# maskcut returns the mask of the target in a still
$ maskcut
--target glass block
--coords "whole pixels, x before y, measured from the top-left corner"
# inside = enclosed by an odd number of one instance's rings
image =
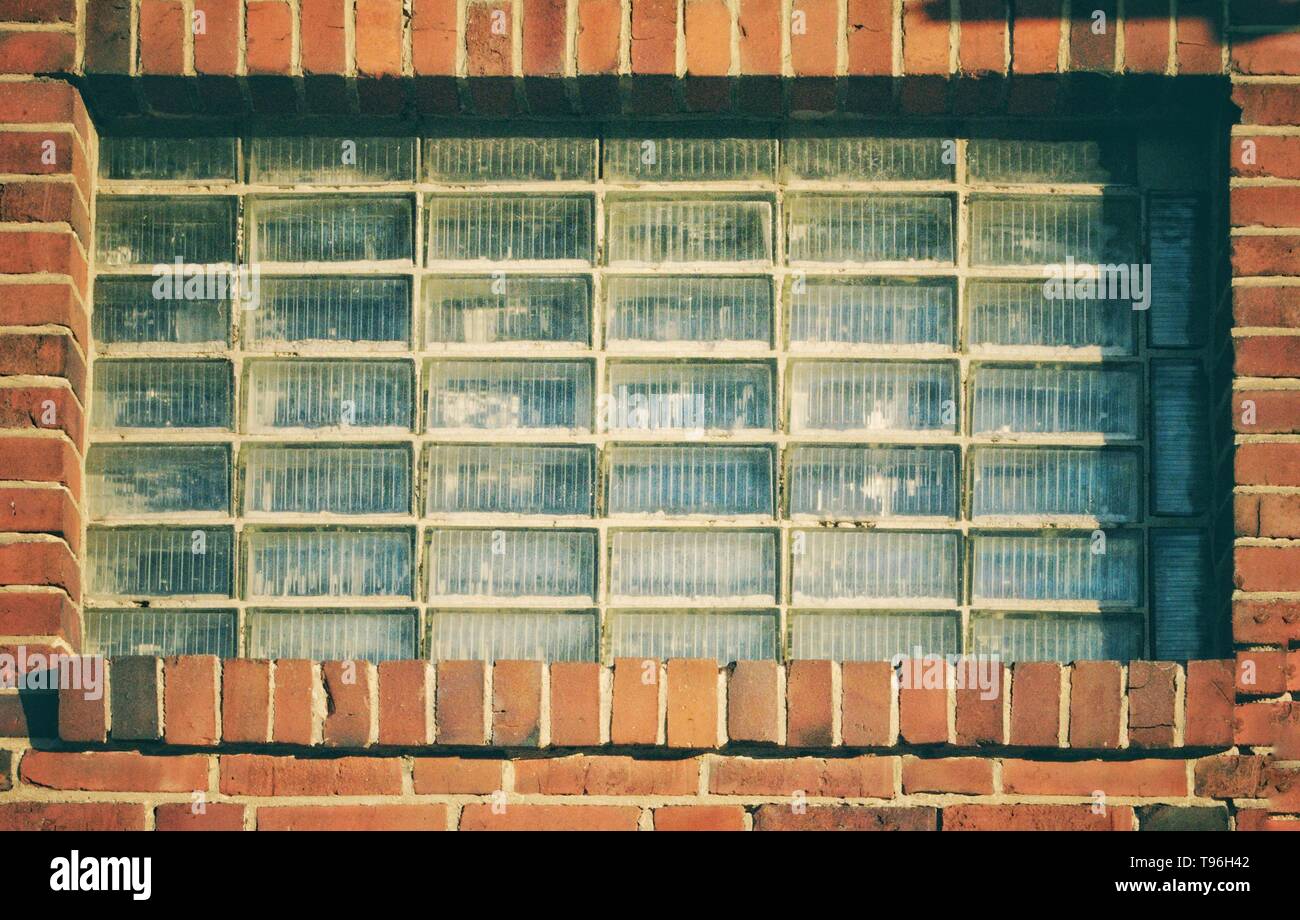
[[[795,531],[791,538],[793,599],[795,603],[858,600],[925,600],[957,603],[959,533],[896,532],[844,530]]]
[[[491,662],[498,660],[599,661],[599,615],[593,611],[511,611],[501,612],[479,611],[433,611],[431,618],[431,658],[436,661],[472,660]]]
[[[956,427],[956,393],[955,366],[946,362],[918,363],[851,361],[799,362],[791,365],[790,422],[792,431],[819,430],[919,430],[954,431]]]
[[[321,661],[367,660],[373,663],[388,660],[414,659],[419,657],[418,618],[415,610],[388,611],[322,609],[318,610],[250,610],[248,614],[249,634],[248,657],[272,659],[303,659]]]
[[[214,298],[190,298],[186,296],[155,296],[155,291],[166,294],[166,289],[157,285],[159,278],[126,278],[100,277],[95,282],[92,320],[94,339],[99,345],[152,343],[197,344],[215,343],[228,344],[230,330],[230,295],[228,291]]]
[[[972,423],[975,434],[1044,434],[1089,433],[1135,439],[1140,433],[1139,409],[1143,406],[1139,366],[1082,367],[1067,365],[1048,365],[1035,367],[977,366],[974,371]]]
[[[783,174],[788,179],[851,181],[892,181],[951,180],[955,174],[953,162],[944,163],[945,138],[901,138],[822,135],[824,136],[788,137],[783,143]]]
[[[1142,539],[1138,532],[1111,531],[1099,537],[1091,533],[978,535],[973,538],[973,597],[977,602],[1010,600],[1043,601],[1084,601],[1140,606]]]
[[[248,593],[254,598],[315,597],[413,597],[413,533],[409,530],[379,530],[375,529],[273,530],[249,529],[243,534],[248,563]]]
[[[408,514],[410,510],[410,452],[405,446],[315,446],[289,447],[265,445],[246,445],[243,449],[244,510],[252,512],[366,514]]]
[[[787,281],[785,301],[789,315],[789,339],[792,344],[810,345],[833,344],[913,345],[934,345],[952,347],[954,339],[956,293],[952,283],[945,280],[897,280],[874,278],[803,277]]]
[[[925,261],[949,263],[953,262],[953,201],[947,196],[894,195],[888,194],[826,195],[792,194],[786,200],[788,258],[790,262],[843,263]]]
[[[812,611],[791,613],[791,658],[842,661],[891,661],[898,655],[916,659],[928,655],[958,655],[962,652],[960,615],[951,613],[855,612]]]
[[[698,530],[676,531],[648,530],[615,532],[611,536],[610,594],[617,599],[670,598],[684,602],[701,603],[708,599],[776,603],[778,539],[776,532]]]
[[[1002,662],[1033,661],[1054,661],[1063,663],[1085,660],[1110,660],[1125,661],[1142,658],[1144,641],[1142,616],[1138,614],[1106,616],[1098,614],[972,614],[972,655],[997,655]]]
[[[596,142],[594,138],[578,136],[482,137],[445,137],[429,138],[424,141],[424,172],[429,181],[460,183],[551,180],[557,181],[590,180],[595,176]]]
[[[593,408],[593,366],[586,361],[468,360],[434,360],[425,367],[428,392],[426,429],[554,429],[591,430]]]
[[[658,135],[651,137],[609,137],[604,142],[604,177],[612,181],[731,181],[772,179],[776,155],[776,141],[768,138],[722,137],[670,137]]]
[[[608,367],[610,395],[606,424],[610,430],[736,430],[773,428],[772,395],[773,368],[765,363],[720,362],[682,363],[611,362]]]
[[[231,596],[233,535],[229,527],[174,527],[138,528],[92,528],[87,531],[87,593],[91,595],[146,596],[209,595]]]
[[[233,610],[167,610],[151,608],[147,609],[106,609],[86,611],[83,653],[113,658],[138,655],[164,657],[186,655],[211,655],[223,658],[236,658],[238,641],[237,613]]]
[[[507,275],[495,277],[426,277],[423,283],[425,343],[566,342],[586,345],[590,340],[590,289],[588,279],[581,277]]]
[[[408,344],[410,337],[411,292],[409,279],[374,277],[305,277],[263,276],[260,280],[260,297],[256,308],[241,312],[242,335],[246,348],[269,350],[289,343]]]
[[[1116,184],[1132,181],[1134,154],[1131,145],[1082,139],[1062,140],[1040,140],[975,138],[968,141],[967,152],[968,173],[973,181],[1007,183],[1067,183]]]
[[[1207,417],[1207,384],[1200,363],[1194,360],[1157,360],[1151,362],[1152,502],[1155,513],[1184,515],[1199,513],[1208,507],[1211,492],[1209,428]]]
[[[92,399],[92,425],[96,428],[230,428],[232,419],[231,405],[232,371],[229,362],[218,360],[97,360],[94,369],[94,391]]]
[[[771,516],[773,512],[773,457],[769,447],[695,446],[638,446],[624,445],[614,448],[610,464],[609,513],[686,515],[691,514],[735,515],[751,514]]]
[[[771,204],[763,200],[656,198],[610,198],[605,207],[608,220],[608,263],[614,264],[769,261],[772,251]]]
[[[479,195],[475,196],[433,196],[428,199],[426,211],[429,262],[482,260],[501,261],[591,261],[593,250],[593,202],[589,196]]]
[[[96,518],[121,515],[159,514],[174,512],[228,512],[230,507],[230,472],[229,449],[224,445],[160,445],[96,444],[91,447],[86,462],[88,500],[92,516]]]
[[[175,264],[177,260],[186,265],[234,262],[235,256],[235,199],[215,196],[107,197],[98,200],[96,228],[96,257],[101,264],[109,266]]]
[[[1136,199],[1111,196],[1072,197],[1054,196],[1028,197],[973,197],[970,204],[972,225],[972,258],[975,265],[1064,265],[1068,260],[1087,265],[1133,262],[1136,254],[1136,233],[1138,206]]]
[[[425,457],[426,514],[464,513],[503,513],[557,516],[575,515],[590,516],[593,512],[595,449],[589,446],[442,445],[434,444],[428,447]]]
[[[236,179],[236,139],[231,137],[127,137],[101,136],[99,172],[101,178],[111,180],[166,180],[215,181]]]
[[[1212,658],[1222,652],[1228,618],[1216,616],[1210,570],[1210,536],[1204,531],[1180,529],[1152,529],[1150,533],[1151,545],[1152,614],[1155,630],[1154,657],[1158,660],[1191,660]]]
[[[728,613],[716,613],[689,611],[663,611],[659,612],[617,612],[608,618],[611,657],[659,660],[674,658],[713,658],[722,666],[740,660],[774,660],[780,648],[778,617],[774,612],[761,611]]]
[[[1206,242],[1207,222],[1204,204],[1195,198],[1153,195],[1148,200],[1148,224],[1151,274],[1148,335],[1153,347],[1195,347],[1203,344],[1209,324],[1210,256]]]
[[[591,604],[595,598],[596,556],[596,535],[594,531],[562,530],[449,529],[430,531],[428,535],[428,591],[430,600],[465,597],[491,597],[517,601],[527,598],[564,598]]]
[[[292,135],[253,137],[249,144],[249,181],[253,183],[291,185],[302,184],[342,185],[410,181],[414,171],[414,139],[399,137],[328,137]]]
[[[1048,298],[1041,281],[999,281],[973,280],[968,283],[967,296],[970,311],[969,336],[971,346],[993,346],[1095,348],[1126,354],[1134,354],[1134,322],[1131,302],[1098,299]]]
[[[249,259],[253,262],[308,262],[411,261],[413,248],[413,212],[411,199],[399,196],[335,196],[308,198],[254,198],[247,202],[247,224],[251,239]]]
[[[1141,471],[1138,453],[1124,450],[1056,448],[988,448],[972,448],[973,478],[972,506],[974,517],[1021,515],[1041,517],[1082,516],[1108,521],[1132,521],[1137,519]]]
[[[789,477],[789,510],[792,515],[812,515],[828,519],[852,519],[906,517],[956,517],[959,457],[955,450],[948,448],[866,446],[824,446],[802,445],[791,449]]]
[[[772,295],[770,282],[766,278],[716,277],[611,276],[605,282],[607,313],[605,335],[607,342],[696,342],[769,345],[772,337]]]
[[[247,364],[247,426],[253,432],[298,428],[390,428],[410,430],[413,419],[413,366],[407,361],[291,360],[256,360]]]

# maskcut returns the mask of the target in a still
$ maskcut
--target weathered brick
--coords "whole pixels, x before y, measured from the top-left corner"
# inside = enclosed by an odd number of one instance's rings
[[[1134,816],[1133,809],[1128,806],[1108,806],[1101,814],[1095,813],[1091,805],[1039,805],[1035,804],[997,805],[965,804],[943,808],[942,827],[944,831],[975,830],[1133,830]]]
[[[659,688],[660,672],[659,663],[652,659],[623,658],[614,661],[611,738],[613,744],[654,744],[658,736],[659,721]]]
[[[732,741],[764,742],[773,743],[779,741],[779,690],[780,666],[774,661],[749,660],[735,662],[728,681],[727,710],[727,736]]]
[[[499,760],[476,759],[449,757],[415,758],[413,775],[414,791],[418,794],[489,794],[502,789],[502,776],[503,762]]]
[[[668,747],[701,748],[715,747],[718,742],[718,669],[714,659],[670,659],[666,666],[667,682],[666,740]]]
[[[439,804],[384,805],[305,805],[262,807],[256,811],[257,830],[300,831],[414,831],[445,830],[447,826],[447,806]]]
[[[835,72],[838,55],[838,13],[836,0],[796,0],[792,5],[789,44],[791,61],[795,74],[801,76],[832,76]]]
[[[108,803],[0,802],[0,831],[25,830],[100,831],[143,830],[145,826],[145,805],[136,803]]]
[[[481,745],[487,743],[487,720],[485,694],[486,666],[483,661],[443,661],[438,663],[436,674],[436,736],[438,743],[453,745]]]
[[[246,807],[242,804],[219,802],[203,802],[199,803],[169,803],[160,805],[154,810],[155,829],[161,831],[243,831]]]
[[[631,806],[587,805],[529,805],[511,804],[498,813],[491,805],[469,804],[462,811],[459,826],[460,830],[584,830],[629,831],[637,829],[641,809]]]
[[[219,757],[219,789],[224,795],[268,796],[399,795],[402,790],[402,765],[399,759],[355,756],[317,759],[300,758],[284,755],[224,754]]]
[[[993,795],[993,760],[976,757],[927,759],[908,757],[903,759],[902,772],[902,784],[904,794],[923,793],[949,793],[979,795]]]
[[[161,665],[160,659],[149,657],[125,657],[112,660],[110,685],[111,705],[111,732],[114,740],[159,741],[162,737]]]
[[[1128,737],[1131,746],[1142,748],[1169,747],[1173,745],[1175,734],[1177,664],[1164,662],[1135,661],[1130,663],[1128,675],[1129,697],[1129,714]]]
[[[322,683],[326,700],[326,712],[323,728],[323,741],[325,745],[335,747],[364,747],[371,743],[374,725],[373,697],[375,693],[376,676],[374,665],[367,660],[322,662]]]
[[[127,751],[102,751],[75,753],[29,750],[19,764],[19,776],[23,783],[52,789],[103,792],[188,792],[206,790],[208,786],[209,758],[202,755],[156,756]]]
[[[1187,768],[1182,760],[1141,760],[1120,762],[1086,761],[1056,763],[1019,760],[1004,760],[1002,767],[1002,783],[1004,791],[1009,794],[1039,795],[1092,796],[1101,791],[1108,797],[1182,797],[1187,795]]]
[[[218,725],[219,671],[218,659],[214,656],[185,656],[164,659],[164,735],[167,743],[177,745],[215,745],[220,737]]]
[[[432,742],[432,721],[430,717],[429,692],[432,670],[428,662],[415,660],[381,662],[378,666],[379,697],[378,704],[378,740],[381,745],[424,745]]]
[[[311,745],[314,741],[315,729],[317,682],[314,662],[298,659],[277,659],[274,663],[274,719],[272,729],[273,740],[278,743],[304,745]]]
[[[835,702],[833,691],[833,665],[831,661],[803,659],[791,662],[788,667],[787,680],[787,746],[824,747],[833,744],[833,711]]]
[[[1262,777],[1262,757],[1226,755],[1197,760],[1194,767],[1194,791],[1197,796],[1224,799],[1257,797]]]
[[[509,661],[497,660],[493,668],[493,685],[492,744],[499,746],[535,746],[539,743],[540,729],[543,663],[539,661]]]
[[[601,666],[593,662],[555,662],[550,665],[550,743],[554,746],[595,746],[601,744]]]
[[[900,830],[935,830],[937,825],[936,809],[925,807],[906,808],[863,806],[810,806],[798,811],[792,810],[788,805],[764,804],[754,812],[754,829],[761,831],[796,830],[877,830],[881,831]]]
[[[1072,748],[1097,748],[1106,749],[1118,747],[1120,738],[1120,718],[1123,690],[1123,677],[1119,663],[1104,661],[1075,662],[1071,674],[1069,742]]]
[[[689,806],[669,806],[653,809],[654,829],[658,831],[741,831],[745,829],[746,812],[741,806],[709,805],[693,805]]]
[[[263,743],[270,740],[270,661],[243,659],[228,659],[222,663],[222,739],[234,743]],[[117,708],[115,696],[113,716],[114,732],[116,736]],[[113,684],[117,684],[115,663]]]
[[[869,747],[891,745],[894,740],[891,734],[891,715],[894,673],[888,662],[844,662],[841,666],[842,706],[842,741],[847,746]]]
[[[713,760],[710,767],[710,793],[721,795],[770,795],[793,796],[800,792],[807,796],[893,798],[895,758],[869,755],[849,758],[816,758],[812,757],[763,760],[729,756]]]

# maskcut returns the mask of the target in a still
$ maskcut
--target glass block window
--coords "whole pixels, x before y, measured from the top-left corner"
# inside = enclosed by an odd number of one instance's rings
[[[1216,656],[1227,628],[1213,576],[1216,430],[1208,349],[1214,273],[1209,195],[1163,175],[1148,183],[1141,135],[1084,138],[1045,123],[1030,133],[947,137],[843,123],[817,126],[536,125],[534,135],[460,125],[423,136],[338,137],[284,130],[272,137],[104,137],[97,204],[86,581],[88,646],[110,654],[208,653],[265,657],[601,660],[624,657],[888,659],[899,653],[993,653],[1006,660]]]

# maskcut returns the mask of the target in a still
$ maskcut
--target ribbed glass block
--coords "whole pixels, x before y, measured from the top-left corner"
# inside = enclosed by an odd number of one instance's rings
[[[100,178],[114,180],[179,180],[202,181],[232,180],[236,179],[236,139],[231,137],[124,137],[107,135],[100,138]]]
[[[953,201],[947,196],[873,194],[827,195],[793,194],[786,199],[788,257],[790,262],[815,262],[819,263],[928,261],[949,263],[953,261]]]
[[[772,258],[771,204],[762,200],[657,198],[611,199],[605,203],[608,222],[607,250],[609,264],[629,263],[722,262],[767,261]]]
[[[587,344],[590,340],[590,288],[586,278],[510,275],[495,277],[426,277],[423,283],[426,343],[561,342]]]
[[[1151,543],[1152,617],[1155,629],[1154,657],[1158,660],[1190,660],[1211,658],[1221,653],[1227,626],[1227,617],[1216,618],[1209,564],[1210,536],[1203,531],[1152,529],[1150,533]]]
[[[335,360],[257,360],[247,364],[247,426],[253,432],[290,428],[392,428],[410,430],[413,419],[413,366],[407,361]]]
[[[958,596],[958,552],[960,535],[956,533],[896,532],[844,530],[796,531],[791,538],[793,599],[795,603],[855,600],[920,600],[957,602]]]
[[[610,593],[616,599],[672,598],[683,602],[700,603],[708,599],[776,603],[778,539],[776,532],[699,530],[673,531],[617,531],[611,535]]]
[[[522,136],[518,137],[442,137],[425,139],[424,145],[424,171],[427,180],[460,183],[549,180],[564,181],[592,179],[595,173],[596,145],[594,138],[577,136]]]
[[[224,445],[160,445],[96,444],[91,447],[86,459],[87,489],[91,516],[98,519],[109,516],[179,512],[228,512],[230,507],[230,472],[229,449]]]
[[[864,446],[824,446],[802,445],[791,449],[789,476],[789,512],[793,515],[812,515],[828,519],[855,519],[923,516],[953,518],[957,515],[958,453],[950,448]]]
[[[1142,616],[1138,614],[1106,616],[1095,614],[972,614],[971,655],[997,655],[1002,662],[1035,661],[1068,662],[1086,660],[1112,660],[1125,661],[1142,658],[1144,641]]]
[[[1029,197],[977,197],[971,199],[973,263],[979,265],[1064,265],[1068,259],[1085,264],[1133,262],[1137,248],[1136,233],[1138,206],[1135,199],[1110,196],[1084,197],[1043,196]]]
[[[595,661],[599,659],[599,616],[593,611],[512,611],[501,612],[477,611],[433,611],[431,618],[431,657],[436,661],[473,660],[491,662],[498,660]]]
[[[1207,385],[1200,362],[1193,360],[1156,360],[1151,362],[1152,467],[1152,505],[1156,514],[1194,514],[1206,509],[1211,493],[1209,427],[1207,416]]]
[[[1009,183],[1083,183],[1096,184],[1123,183],[1131,180],[1134,162],[1132,149],[1113,142],[1104,143],[1093,140],[1072,140],[1050,141],[1043,140],[974,138],[968,142],[967,151],[968,172],[973,181]]]
[[[606,280],[607,321],[605,335],[607,342],[689,342],[770,344],[772,335],[772,295],[770,282],[764,278],[720,277],[610,276]]]
[[[245,347],[268,350],[284,344],[313,342],[373,344],[384,343],[406,344],[410,340],[411,282],[404,278],[362,277],[281,277],[263,276],[260,280],[260,301],[254,309],[246,309],[240,314]]]
[[[673,658],[713,658],[721,665],[742,660],[774,660],[780,648],[778,618],[775,613],[761,611],[729,613],[715,613],[688,611],[620,612],[611,615],[606,623],[610,638],[611,657],[662,660]]]
[[[927,280],[903,281],[874,278],[818,278],[789,279],[785,293],[785,301],[789,315],[789,339],[792,344],[857,344],[902,345],[930,344],[951,347],[954,342],[956,292],[951,282]]]
[[[758,514],[771,516],[773,512],[773,459],[771,450],[765,447],[704,446],[638,446],[625,445],[614,448],[610,463],[609,512],[640,514],[658,513],[672,515],[699,514],[729,515]]]
[[[773,428],[772,393],[773,368],[768,364],[731,362],[677,363],[611,362],[608,368],[611,401],[606,422],[610,430],[736,430]]]
[[[790,391],[790,426],[793,431],[816,430],[920,430],[953,431],[956,426],[956,386],[954,365],[946,362],[922,363],[850,361],[800,362],[792,363]]]
[[[1150,301],[1148,318],[1150,345],[1157,347],[1194,347],[1203,343],[1209,324],[1209,271],[1211,263],[1205,240],[1206,216],[1203,204],[1194,198],[1153,195],[1149,198],[1147,219],[1151,265]]]
[[[415,610],[383,611],[330,609],[326,610],[253,610],[248,612],[249,634],[248,657],[274,659],[303,659],[323,661],[366,660],[372,662],[419,658],[418,619]]]
[[[776,141],[769,138],[717,137],[668,137],[660,135],[647,137],[609,137],[604,142],[604,177],[613,181],[719,181],[760,180],[772,178],[776,156]]]
[[[340,529],[310,530],[270,530],[248,529],[244,535],[248,566],[248,593],[254,598],[314,597],[413,597],[413,534],[410,530]]]
[[[1132,521],[1137,519],[1141,472],[1138,454],[1132,451],[1082,448],[987,448],[974,448],[969,456],[974,465],[972,505],[974,517],[1017,515],[1049,517],[1058,516],[1083,516],[1112,521]]]
[[[512,260],[537,261],[570,260],[590,262],[593,254],[593,201],[587,196],[543,196],[523,195],[431,196],[426,205],[426,229],[429,261]]]
[[[449,428],[496,429],[559,429],[590,430],[592,422],[593,400],[593,366],[586,361],[464,360],[435,360],[426,365],[428,393],[426,427],[431,430]]]
[[[968,334],[971,345],[1086,348],[1093,347],[1126,354],[1134,353],[1134,322],[1131,302],[1094,299],[1047,298],[1042,281],[1005,281],[971,280],[967,289],[970,321]]]
[[[889,661],[898,656],[913,658],[928,655],[956,655],[962,652],[960,615],[944,613],[862,612],[819,612],[796,612],[791,614],[791,659],[847,661]]]
[[[237,613],[233,610],[166,610],[154,609],[111,609],[86,611],[83,653],[111,658],[138,655],[152,656],[211,655],[223,658],[234,658],[237,653]]]
[[[99,277],[95,284],[92,320],[94,339],[99,345],[150,343],[213,343],[228,344],[230,328],[230,295],[224,292],[213,298],[180,296],[156,297],[155,290],[166,294],[166,288],[158,287],[159,278],[125,278]],[[205,277],[202,282],[206,291],[207,282]]]
[[[336,446],[286,447],[266,445],[247,445],[243,450],[244,510],[254,512],[368,514],[407,514],[410,510],[410,453],[404,446]]]
[[[249,164],[250,182],[268,184],[302,184],[341,185],[407,181],[414,178],[414,139],[399,137],[327,137],[291,135],[253,137],[249,144]]]
[[[92,405],[92,423],[94,428],[231,428],[231,364],[221,360],[143,360],[100,360],[95,363]]]
[[[1139,411],[1142,407],[1140,370],[1138,366],[1083,367],[1066,365],[1050,365],[1035,367],[978,366],[974,371],[972,423],[975,434],[1030,433],[1092,433],[1136,439],[1140,432]]]
[[[426,513],[507,513],[555,516],[578,515],[589,516],[593,512],[595,449],[587,446],[433,445],[428,446],[425,457],[425,479]]]
[[[246,223],[251,237],[250,258],[252,262],[306,262],[411,261],[413,249],[413,207],[409,198],[397,196],[334,196],[307,198],[256,198],[248,200]]]
[[[448,598],[489,597],[516,600],[527,598],[562,598],[589,603],[595,600],[596,555],[596,534],[592,530],[446,529],[430,531],[428,535],[428,596],[431,601]]]
[[[1134,606],[1140,605],[1142,542],[1140,533],[1113,530],[1100,536],[1089,533],[978,535],[973,538],[973,596],[976,602],[1009,600],[1044,601],[1087,601]]]
[[[233,262],[235,257],[235,199],[209,196],[129,197],[106,197],[98,201],[96,227],[96,258],[106,266],[165,264],[172,267],[178,259],[185,265]]]
[[[789,137],[783,144],[783,171],[786,178],[846,181],[885,181],[952,180],[954,173],[953,162],[944,162],[945,140],[940,138],[904,138],[841,136]]]
[[[211,527],[159,527],[155,528],[88,529],[87,534],[87,593],[96,596],[126,596],[231,595],[233,536],[231,528]]]

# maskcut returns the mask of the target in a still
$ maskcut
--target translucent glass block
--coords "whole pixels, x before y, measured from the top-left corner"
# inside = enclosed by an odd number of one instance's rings
[[[1091,266],[1100,263],[1132,263],[1136,254],[1136,232],[1138,209],[1137,200],[1112,196],[1096,197],[1037,196],[1033,197],[973,197],[971,203],[973,262],[978,265],[1064,265],[1068,259]]]
[[[917,658],[927,655],[957,655],[962,652],[960,615],[940,613],[868,612],[819,612],[791,613],[791,658],[842,661],[889,661],[898,656]]]
[[[773,459],[771,450],[765,447],[697,446],[624,446],[614,448],[610,462],[609,513],[656,514],[673,515],[698,514],[730,515],[757,514],[770,516],[773,512]]]
[[[104,197],[98,201],[96,228],[96,258],[106,266],[165,264],[172,267],[178,259],[185,265],[234,262],[235,255],[235,198],[169,196],[165,197]]]
[[[392,428],[410,430],[413,419],[413,366],[405,361],[291,360],[258,360],[247,364],[247,424],[251,432],[290,428]]]
[[[946,362],[922,363],[849,361],[801,362],[791,363],[790,408],[792,430],[920,430],[953,431],[956,427],[956,386],[954,365]]]
[[[95,341],[101,345],[151,343],[228,343],[230,331],[230,295],[213,298],[155,297],[156,278],[124,278],[100,277],[95,282],[92,322]]]
[[[427,562],[429,599],[488,597],[516,600],[527,598],[565,598],[590,604],[595,598],[596,557],[596,535],[594,531],[554,530],[455,529],[430,531]]]
[[[554,429],[591,430],[593,408],[593,366],[586,361],[466,360],[430,361],[426,368],[428,391],[426,426],[429,430],[450,428],[495,429]]]
[[[957,513],[957,498],[959,457],[955,450],[948,448],[909,447],[821,446],[803,445],[791,449],[788,492],[789,510],[792,515],[810,515],[830,519],[852,519],[920,516],[954,518]]]
[[[1204,205],[1195,198],[1152,195],[1148,203],[1148,225],[1151,268],[1150,302],[1148,316],[1150,345],[1157,347],[1194,347],[1203,343],[1209,323],[1209,270],[1211,263],[1206,244],[1206,217]]]
[[[1101,540],[1090,533],[1048,534],[977,535],[973,539],[973,597],[977,602],[1009,600],[1044,601],[1087,601],[1134,606],[1140,605],[1142,542],[1140,532],[1110,531]]]
[[[166,610],[153,609],[111,609],[86,611],[83,653],[111,658],[138,655],[152,656],[209,655],[230,659],[237,655],[237,615],[235,610]]]
[[[609,264],[631,263],[642,264],[664,263],[769,261],[772,256],[771,204],[761,200],[706,200],[673,198],[610,199],[606,203],[608,226],[607,248]]]
[[[1068,662],[1086,660],[1112,660],[1125,661],[1142,658],[1144,641],[1142,616],[1138,614],[1106,616],[1098,614],[976,614],[972,615],[972,636],[971,655],[997,655],[1002,662],[1035,661]]]
[[[599,616],[593,611],[559,611],[555,612],[515,611],[500,612],[478,611],[435,611],[431,617],[431,656],[435,661],[472,660],[492,662],[498,660],[595,661],[599,659]]]
[[[611,362],[609,366],[610,405],[606,425],[613,430],[716,430],[773,429],[772,368],[769,364],[732,362],[684,363]]]
[[[510,276],[496,277],[426,277],[423,283],[425,343],[561,342],[587,344],[590,340],[590,291],[588,281],[584,277]]]
[[[818,263],[931,261],[949,263],[953,261],[953,201],[947,196],[891,195],[887,194],[831,195],[792,194],[786,200],[788,258],[790,262],[814,262]]]
[[[770,344],[772,335],[772,295],[770,281],[761,278],[717,277],[610,276],[606,280],[607,319],[605,334],[607,342],[689,342]]]
[[[427,180],[460,183],[549,180],[591,180],[595,174],[596,143],[593,137],[563,136],[550,137],[530,135],[517,137],[442,137],[425,139],[424,169]]]
[[[87,457],[87,489],[91,515],[96,518],[121,515],[156,514],[185,511],[226,513],[230,507],[230,472],[229,449],[224,445],[120,445],[96,444],[91,447]]]
[[[125,596],[230,595],[232,584],[233,533],[228,527],[161,527],[155,528],[88,529],[87,534],[87,594],[99,596]]]
[[[711,613],[688,611],[660,612],[621,612],[610,615],[608,622],[611,657],[662,660],[673,658],[714,658],[722,665],[741,660],[774,660],[780,648],[778,617],[772,612]]]
[[[1194,360],[1157,360],[1151,362],[1152,467],[1152,502],[1155,513],[1164,514],[1194,514],[1207,509],[1211,493],[1209,427],[1207,416],[1207,385],[1200,363]]]
[[[92,423],[94,428],[230,428],[232,419],[231,402],[232,374],[229,362],[218,360],[98,360],[94,367],[94,392],[92,400]]]
[[[322,196],[315,198],[251,198],[246,205],[251,238],[250,256],[251,262],[306,262],[411,261],[413,249],[413,203],[406,197]]]
[[[232,137],[127,137],[101,136],[99,174],[101,178],[112,180],[172,180],[211,181],[236,179],[236,139]]]
[[[304,184],[341,185],[407,181],[414,177],[414,139],[398,137],[356,138],[290,135],[253,137],[249,145],[249,164],[250,182],[268,184]]]
[[[244,535],[248,566],[248,593],[254,598],[315,597],[413,597],[413,533],[408,530],[271,530],[249,529]]]
[[[1050,141],[1043,140],[974,138],[968,142],[967,153],[968,172],[973,181],[1009,183],[1074,183],[1107,184],[1131,181],[1134,161],[1133,149],[1113,142],[1102,143],[1094,140],[1072,140]]]
[[[1136,439],[1140,432],[1140,410],[1142,406],[1140,368],[1135,366],[1085,367],[1066,365],[1048,365],[1036,367],[979,366],[974,371],[973,394],[973,431],[978,434],[1027,433],[1092,433]]]
[[[755,180],[772,179],[776,155],[776,141],[768,138],[718,137],[654,137],[609,137],[604,142],[604,177],[613,181],[692,181]]]
[[[663,531],[619,531],[611,535],[611,595],[617,599],[672,598],[683,602],[700,603],[708,599],[730,599],[764,603],[777,603],[777,533],[769,531],[721,531],[711,530]]]
[[[1127,354],[1134,353],[1134,322],[1131,302],[1094,299],[1047,298],[1041,281],[999,281],[973,280],[968,283],[967,296],[970,311],[969,338],[971,346],[1006,346],[1096,348]]]
[[[576,515],[589,516],[593,512],[595,449],[587,446],[441,445],[433,443],[427,450],[425,457],[425,478],[426,514],[464,513],[505,513],[556,516]]]
[[[1056,448],[990,448],[973,448],[970,460],[974,464],[972,505],[975,517],[1022,515],[1038,517],[1083,516],[1109,521],[1132,521],[1137,519],[1141,473],[1138,453],[1124,450]]]
[[[792,344],[841,344],[911,345],[930,344],[951,347],[954,341],[956,291],[951,282],[930,280],[900,281],[875,278],[837,278],[821,277],[792,280],[786,284],[785,301],[789,315],[789,337]]]
[[[1228,619],[1215,616],[1209,559],[1210,543],[1208,534],[1202,531],[1175,529],[1152,529],[1150,533],[1151,545],[1152,615],[1155,631],[1154,657],[1159,660],[1189,660],[1213,658],[1222,651]]]
[[[791,537],[793,599],[795,603],[855,600],[920,600],[956,602],[958,598],[958,552],[960,535],[956,533],[895,532],[845,530],[797,531]]]
[[[287,447],[264,445],[246,445],[243,450],[244,510],[255,512],[366,514],[407,514],[410,510],[410,453],[405,446],[337,446]]]
[[[254,309],[243,310],[240,314],[246,348],[269,349],[288,343],[408,343],[410,338],[411,293],[409,279],[374,277],[303,277],[263,276],[260,280],[259,301]]]
[[[493,195],[470,196],[433,196],[428,199],[426,210],[426,229],[429,261],[512,260],[534,261],[573,260],[591,262],[593,250],[593,201],[587,196]]]
[[[783,144],[783,172],[787,178],[816,180],[867,181],[952,180],[955,166],[944,162],[944,138],[904,138],[841,136],[789,137]]]
[[[278,659],[283,658],[328,661],[366,660],[372,662],[419,658],[418,618],[415,610],[383,611],[330,609],[326,610],[253,610],[248,612],[249,635],[248,657]]]

